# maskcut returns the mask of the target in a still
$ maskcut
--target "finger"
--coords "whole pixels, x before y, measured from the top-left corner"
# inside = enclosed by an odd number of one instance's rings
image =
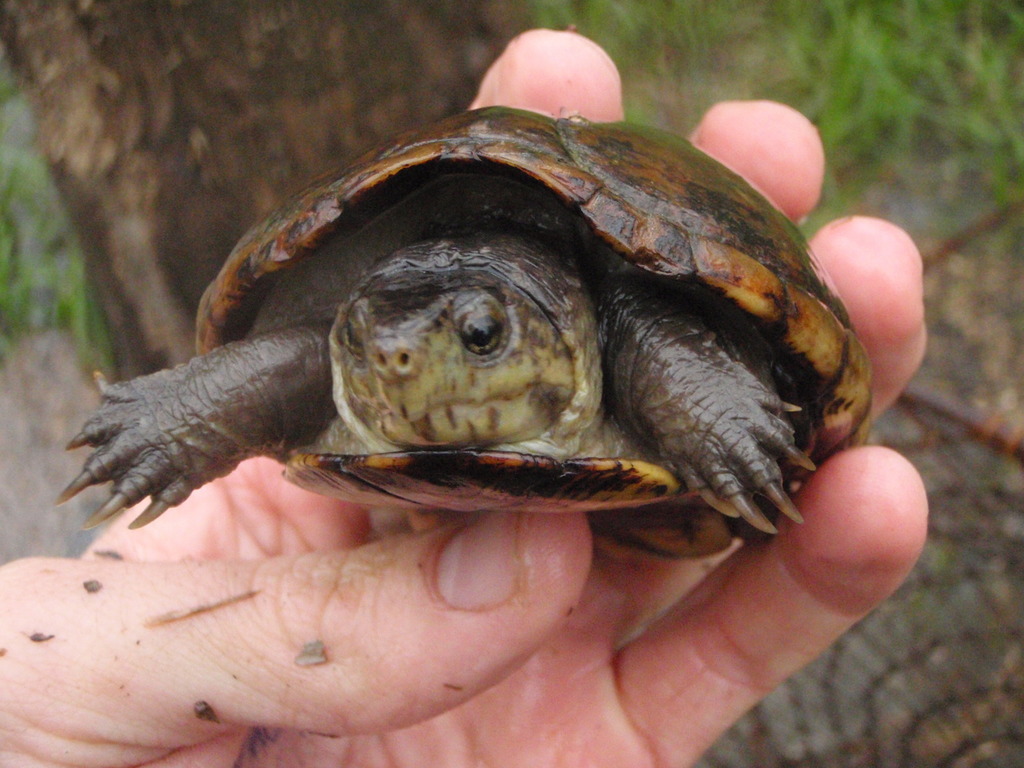
[[[596,121],[613,121],[623,119],[621,81],[615,64],[599,45],[575,32],[535,29],[524,33],[513,39],[485,75],[471,108],[501,105],[531,110],[557,116],[566,112],[577,113]]]
[[[5,648],[0,689],[18,705],[19,720],[45,732],[69,732],[90,743],[192,744],[218,736],[231,727],[260,725],[339,735],[396,729],[451,708],[499,680],[532,653],[564,619],[578,599],[589,569],[591,541],[583,515],[516,515],[495,513],[466,528],[392,537],[348,552],[319,553],[254,562],[127,563],[108,561],[20,561],[0,571],[1,648]],[[306,643],[323,642],[322,660],[313,650],[310,666],[296,663]],[[207,702],[220,723],[195,717],[195,702]],[[60,680],[61,706],[54,708],[52,692],[38,680]],[[99,581],[103,589],[87,593],[81,586],[86,579]],[[38,632],[53,637],[46,643],[32,643],[28,636]],[[190,615],[188,609],[220,602],[220,606]]]
[[[659,753],[655,762],[666,765],[690,764],[739,716],[790,675],[812,660],[903,580],[919,553],[925,537],[927,502],[920,478],[906,460],[885,448],[872,447],[849,450],[824,463],[799,496],[807,522],[802,526],[783,524],[789,529],[767,545],[742,549],[664,619],[621,653],[618,679],[627,716]]]
[[[876,414],[890,406],[918,368],[925,353],[926,335],[924,321],[922,261],[918,250],[911,239],[903,230],[883,220],[866,217],[851,217],[836,221],[822,228],[811,240],[812,250],[829,275],[851,316],[854,327],[872,362],[874,399],[873,408]]]
[[[747,179],[791,219],[799,221],[815,207],[819,199],[824,176],[825,160],[823,147],[816,128],[805,116],[790,107],[771,101],[730,101],[716,104],[705,115],[691,137],[695,145]]]

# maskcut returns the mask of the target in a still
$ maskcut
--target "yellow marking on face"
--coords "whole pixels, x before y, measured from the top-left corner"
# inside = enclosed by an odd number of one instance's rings
[[[353,414],[384,439],[398,445],[488,445],[538,437],[556,420],[575,392],[574,369],[571,351],[542,310],[524,295],[512,289],[478,287],[452,291],[424,305],[390,315],[368,298],[359,299],[337,322],[331,334],[334,362],[344,382],[344,395]]]

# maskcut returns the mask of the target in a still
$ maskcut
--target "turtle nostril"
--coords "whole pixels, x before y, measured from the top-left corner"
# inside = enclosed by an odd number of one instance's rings
[[[405,378],[415,374],[417,366],[416,357],[413,350],[409,349],[405,344],[396,345],[380,344],[374,353],[372,359],[378,374],[386,379]]]

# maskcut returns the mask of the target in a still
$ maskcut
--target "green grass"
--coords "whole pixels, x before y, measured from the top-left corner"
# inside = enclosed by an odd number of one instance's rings
[[[714,101],[730,98],[771,98],[793,105],[813,120],[821,132],[832,171],[828,204],[837,209],[851,207],[878,178],[914,187],[917,168],[962,181],[969,177],[974,190],[999,203],[1022,197],[1024,186],[1024,8],[1009,0],[973,3],[965,0],[763,0],[711,2],[620,0],[531,1],[543,25],[560,28],[572,24],[607,47],[622,69],[629,116],[686,131]],[[923,190],[935,191],[928,181]]]
[[[109,359],[100,313],[91,298],[87,287],[83,264],[44,161],[32,145],[32,129],[28,106],[17,92],[6,70],[0,70],[0,363],[23,334],[35,330],[58,328],[69,330],[75,338],[86,365],[103,367]]]
[[[788,0],[772,4],[772,14],[783,27],[805,23],[807,27],[785,51],[791,74],[784,90],[815,120],[842,173],[851,175],[860,167],[890,160],[895,156],[957,156],[965,168],[983,170],[993,192],[1001,198],[1019,192],[1024,160],[1024,9],[1012,2],[969,3],[956,0],[880,0],[852,3],[827,0],[815,6]],[[828,87],[814,87],[822,79]]]

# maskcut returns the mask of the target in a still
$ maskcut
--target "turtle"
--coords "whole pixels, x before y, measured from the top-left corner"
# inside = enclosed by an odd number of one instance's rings
[[[197,355],[185,364],[106,387],[99,407],[68,445],[95,449],[61,497],[64,501],[88,486],[112,481],[110,496],[87,523],[93,526],[150,497],[134,528],[148,523],[251,455],[280,458],[287,479],[319,493],[351,500],[387,515],[440,516],[504,510],[585,511],[598,538],[621,549],[668,557],[703,555],[726,547],[735,537],[768,538],[781,514],[802,520],[790,496],[826,457],[865,438],[869,424],[871,367],[842,304],[830,288],[798,228],[742,178],[676,135],[647,127],[493,107],[458,114],[394,137],[295,197],[244,235],[200,300],[197,318]]]

